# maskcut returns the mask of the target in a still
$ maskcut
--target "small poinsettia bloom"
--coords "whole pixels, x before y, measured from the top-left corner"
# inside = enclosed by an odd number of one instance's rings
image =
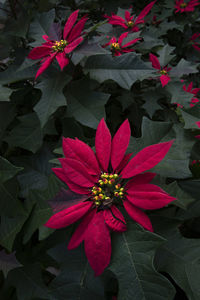
[[[83,41],[83,37],[81,35],[83,29],[86,21],[88,19],[84,17],[74,26],[77,20],[79,10],[77,10],[71,14],[68,19],[64,27],[63,33],[63,37],[59,34],[59,40],[52,40],[48,35],[43,35],[43,39],[46,41],[41,45],[43,46],[36,47],[29,52],[28,58],[35,60],[36,59],[41,59],[41,65],[36,74],[35,78],[42,74],[50,65],[54,59],[56,59],[62,71],[65,66],[69,64],[69,59],[66,55],[70,53]],[[58,29],[59,33],[62,32]]]
[[[200,88],[193,88],[193,82],[191,82],[188,86],[187,88],[186,85],[183,85],[183,87],[184,91],[185,91],[194,95],[195,96],[200,92]],[[197,103],[199,102],[199,99],[195,97],[193,98],[192,98],[190,103],[190,107],[192,107]]]
[[[111,244],[110,231],[122,232],[126,230],[126,222],[121,212],[117,207],[124,207],[132,219],[149,231],[153,231],[151,221],[143,210],[149,210],[160,209],[176,199],[169,195],[159,187],[150,183],[156,174],[147,171],[159,163],[165,156],[171,147],[173,141],[156,144],[146,147],[137,154],[130,160],[132,153],[126,154],[131,134],[130,126],[128,120],[122,124],[112,139],[110,132],[103,118],[99,124],[96,133],[95,144],[96,154],[87,144],[77,139],[63,138],[63,150],[65,157],[60,159],[62,167],[53,169],[54,173],[63,181],[68,185],[69,189],[81,197],[84,196],[84,200],[78,202],[78,203],[56,213],[44,224],[48,227],[57,229],[68,226],[81,219],[80,223],[73,234],[68,245],[68,249],[75,249],[83,240],[87,258],[96,275],[100,275],[110,262],[111,252]]]
[[[200,33],[194,33],[190,39],[192,42],[192,46],[193,46],[195,50],[200,51]]]
[[[141,12],[138,16],[131,16],[130,12],[128,11],[129,10],[125,11],[125,18],[123,18],[117,15],[113,14],[112,15],[112,16],[105,15],[105,16],[108,20],[108,24],[109,22],[110,24],[120,26],[127,30],[127,29],[133,32],[135,32],[139,31],[139,29],[138,25],[141,24],[145,23],[144,18],[150,11],[155,3],[157,1],[152,1],[154,2],[149,3]]]
[[[166,66],[163,67],[162,68],[158,59],[155,55],[151,54],[150,53],[149,57],[152,64],[152,67],[157,70],[160,76],[159,76],[162,86],[163,87],[168,84],[169,81],[171,80],[168,74],[168,72],[172,69]]]
[[[152,19],[151,24],[155,26],[159,26],[159,25],[162,21],[157,19],[157,17],[155,14]]]
[[[175,13],[181,12],[180,13],[188,12],[192,12],[194,11],[196,6],[200,5],[200,2],[197,0],[193,0],[186,2],[188,1],[182,0],[178,0],[177,2],[176,0],[175,9],[176,9]]]
[[[123,40],[128,36],[128,32],[125,32],[120,36],[118,40],[114,37],[111,38],[109,42],[104,45],[103,44],[103,48],[107,47],[108,45],[110,48],[110,49],[114,55],[115,56],[119,56],[123,54],[123,53],[127,53],[135,51],[133,48],[129,48],[132,46],[142,38],[137,38],[132,40],[127,43],[123,44]]]

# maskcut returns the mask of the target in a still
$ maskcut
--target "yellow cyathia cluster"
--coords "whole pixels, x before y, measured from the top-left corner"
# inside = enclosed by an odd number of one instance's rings
[[[134,22],[132,21],[128,21],[127,24],[128,27],[131,28],[134,26]]]
[[[108,203],[108,202],[113,200],[119,197],[121,199],[124,195],[124,188],[120,186],[122,185],[118,183],[117,183],[119,175],[118,174],[114,174],[104,173],[102,175],[101,173],[101,178],[98,182],[98,185],[100,186],[95,186],[93,187],[91,193],[92,191],[93,198],[92,198],[96,206],[100,206],[102,204]]]
[[[66,46],[68,43],[66,40],[59,40],[61,41],[56,41],[52,47],[53,50],[56,51],[63,51]]]
[[[120,46],[119,43],[116,42],[111,44],[111,48],[116,50],[120,50]]]
[[[167,73],[167,71],[163,69],[163,70],[160,71],[161,76],[162,75],[166,75]]]

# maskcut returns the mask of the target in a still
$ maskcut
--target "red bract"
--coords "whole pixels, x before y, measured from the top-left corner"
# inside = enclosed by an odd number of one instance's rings
[[[138,16],[137,18],[135,15],[133,16],[132,17],[129,11],[125,11],[125,19],[124,19],[121,17],[114,14],[111,15],[113,16],[107,16],[107,15],[104,17],[108,18],[108,23],[111,23],[109,24],[120,26],[126,29],[130,29],[130,31],[135,32],[139,31],[139,29],[138,25],[142,23],[145,23],[144,18],[150,11],[155,3],[157,1],[153,1],[146,6]]]
[[[167,205],[175,199],[160,188],[150,182],[154,177],[156,173],[144,172],[152,168],[160,162],[165,156],[172,145],[172,141],[153,145],[145,148],[129,161],[131,154],[125,154],[128,146],[131,134],[130,126],[128,120],[122,124],[112,139],[110,132],[103,118],[99,124],[97,129],[95,143],[96,155],[88,145],[77,139],[63,138],[63,150],[65,158],[60,159],[62,167],[53,169],[54,173],[63,181],[65,182],[72,191],[78,194],[86,195],[86,199],[53,215],[45,225],[48,227],[57,229],[68,226],[73,223],[81,219],[80,223],[72,236],[67,249],[75,249],[83,240],[84,242],[86,255],[92,268],[94,269],[96,275],[100,275],[110,262],[111,248],[110,231],[122,232],[126,230],[126,223],[124,218],[117,206],[124,206],[131,218],[148,230],[153,231],[152,225],[148,217],[143,210],[152,210],[161,208]]]
[[[169,78],[168,72],[172,69],[167,67],[168,66],[161,67],[160,63],[158,59],[155,55],[151,54],[150,53],[149,57],[152,64],[152,67],[156,69],[157,71],[158,69],[158,72],[160,76],[161,77],[159,77],[163,88],[170,80],[170,76]]]
[[[188,86],[187,88],[186,85],[183,85],[183,89],[187,92],[193,94],[195,97],[200,90],[200,88],[193,88],[193,82],[191,82]],[[192,107],[197,103],[199,102],[199,99],[198,99],[194,97],[195,98],[192,98],[190,105],[190,107]]]
[[[61,71],[69,62],[69,58],[65,55],[70,53],[83,41],[83,37],[81,35],[83,29],[87,18],[83,17],[74,27],[74,25],[78,17],[79,10],[77,10],[71,14],[68,19],[65,25],[63,33],[63,40],[60,35],[59,40],[55,41],[46,35],[43,35],[43,38],[46,42],[41,45],[43,46],[36,47],[29,53],[28,58],[33,59],[41,59],[41,65],[36,74],[35,78],[42,74],[49,66],[55,58],[59,64]]]
[[[200,33],[194,33],[190,39],[192,41],[192,45],[194,48],[195,49],[199,51],[200,51],[200,38],[199,40],[200,36]],[[196,41],[197,40],[199,41]]]
[[[192,0],[188,2],[186,2],[183,0],[178,0],[180,1],[176,1],[175,8],[176,9],[175,13],[181,12],[180,13],[186,12],[190,12],[194,11],[195,7],[199,5],[200,3],[200,2],[197,1],[199,0]]]
[[[108,46],[110,46],[111,50],[114,54],[114,56],[119,56],[123,54],[124,53],[126,53],[136,51],[133,49],[128,48],[133,45],[138,41],[142,39],[141,38],[137,38],[133,40],[128,42],[123,45],[123,41],[125,37],[126,38],[128,34],[128,32],[125,32],[120,36],[118,40],[114,37],[112,37],[110,41],[107,44],[103,45],[104,48]]]

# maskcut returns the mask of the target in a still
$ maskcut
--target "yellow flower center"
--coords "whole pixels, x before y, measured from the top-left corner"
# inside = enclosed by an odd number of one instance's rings
[[[160,71],[161,76],[162,75],[166,75],[167,73],[167,71],[163,69],[163,70]]]
[[[116,174],[103,173],[97,184],[91,190],[92,196],[92,200],[93,200],[96,207],[98,207],[102,208],[107,206],[107,207],[111,206],[114,201],[121,200],[124,196],[124,189],[119,182],[119,176],[120,175]]]
[[[180,6],[181,8],[185,8],[187,5],[187,3],[181,3]]]
[[[132,21],[128,21],[127,24],[128,27],[131,28],[134,26],[134,22]]]
[[[111,46],[111,48],[116,50],[120,50],[120,46],[119,43],[115,42],[117,43],[112,43]]]
[[[59,41],[55,41],[54,45],[52,47],[53,51],[56,51],[54,52],[58,51],[63,52],[64,50],[64,49],[68,43],[66,40],[61,40]]]

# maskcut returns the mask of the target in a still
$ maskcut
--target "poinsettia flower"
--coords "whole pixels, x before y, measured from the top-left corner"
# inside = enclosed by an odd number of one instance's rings
[[[199,51],[200,51],[200,38],[199,40],[200,36],[200,33],[194,33],[190,39],[192,41],[192,45],[194,48],[195,49]],[[196,41],[197,40],[199,41]]]
[[[190,12],[194,11],[195,7],[199,5],[200,5],[200,2],[197,0],[191,0],[187,2],[184,1],[186,0],[178,0],[177,2],[176,0],[175,9],[176,9],[175,13],[181,12],[180,13],[186,12]]]
[[[183,86],[184,91],[185,91],[194,95],[195,96],[196,96],[199,91],[200,91],[200,88],[193,88],[193,82],[191,82],[188,86],[187,88],[185,84]],[[197,103],[199,102],[199,99],[195,97],[193,97],[191,100],[190,105],[190,107],[192,107]]]
[[[70,53],[83,41],[83,37],[81,35],[83,29],[87,18],[83,17],[74,27],[74,25],[78,17],[79,10],[75,10],[69,17],[64,27],[63,37],[59,36],[59,40],[54,40],[50,37],[46,35],[43,35],[43,39],[47,42],[42,43],[42,46],[36,47],[29,52],[28,58],[35,60],[36,59],[41,59],[41,65],[36,74],[35,79],[40,75],[47,69],[54,59],[56,59],[62,71],[65,66],[69,64],[69,59],[66,55]]]
[[[152,18],[151,24],[155,26],[158,26],[162,21],[157,19],[157,17],[155,14]]]
[[[161,67],[160,63],[157,57],[154,55],[150,53],[149,57],[152,64],[152,67],[157,70],[158,70],[158,72],[160,76],[160,78],[159,76],[162,86],[163,87],[171,80],[168,74],[168,72],[172,69],[166,66],[162,67]]]
[[[125,220],[121,212],[117,207],[123,205],[126,210],[132,219],[149,231],[153,231],[152,225],[149,217],[145,214],[144,210],[149,210],[160,209],[176,199],[169,195],[159,187],[150,183],[156,174],[147,171],[159,163],[165,156],[171,147],[173,141],[156,144],[146,147],[137,154],[130,160],[131,153],[125,154],[128,146],[131,134],[130,126],[128,120],[122,124],[112,139],[110,132],[103,118],[97,128],[95,141],[96,155],[93,151],[87,144],[77,139],[63,138],[63,150],[65,157],[60,159],[62,167],[53,169],[54,173],[63,181],[67,184],[70,190],[76,193],[87,197],[78,203],[56,213],[44,224],[48,227],[57,229],[68,226],[81,219],[81,221],[71,238],[68,245],[68,249],[75,249],[83,240],[87,258],[96,275],[100,275],[110,262],[111,252],[111,246],[110,231],[122,232],[127,229]]]
[[[189,93],[194,95],[195,97],[200,90],[200,88],[193,88],[193,82],[189,82],[191,83],[188,86],[188,88],[184,83],[183,88],[183,90]],[[190,106],[191,107],[192,107],[200,101],[198,98],[194,97],[191,99]],[[180,104],[176,102],[175,104],[177,104],[177,106],[183,108],[183,105]],[[184,80],[181,80],[181,82],[184,82]]]
[[[133,49],[128,47],[130,47],[134,45],[137,41],[141,40],[141,38],[137,38],[132,40],[127,43],[123,44],[123,40],[128,36],[128,32],[122,33],[118,40],[114,37],[111,38],[109,42],[102,46],[104,48],[108,46],[110,46],[111,51],[113,52],[114,56],[119,56],[123,54],[124,53],[132,52],[136,50]]]
[[[138,16],[131,16],[130,12],[128,11],[129,10],[125,11],[125,17],[124,19],[118,15],[112,14],[112,16],[105,15],[105,16],[108,20],[108,24],[109,22],[110,24],[120,26],[126,29],[126,30],[128,29],[133,32],[135,32],[139,31],[139,29],[138,25],[142,23],[145,23],[144,18],[150,11],[155,3],[157,1],[152,1],[154,2],[149,3],[141,12]]]

